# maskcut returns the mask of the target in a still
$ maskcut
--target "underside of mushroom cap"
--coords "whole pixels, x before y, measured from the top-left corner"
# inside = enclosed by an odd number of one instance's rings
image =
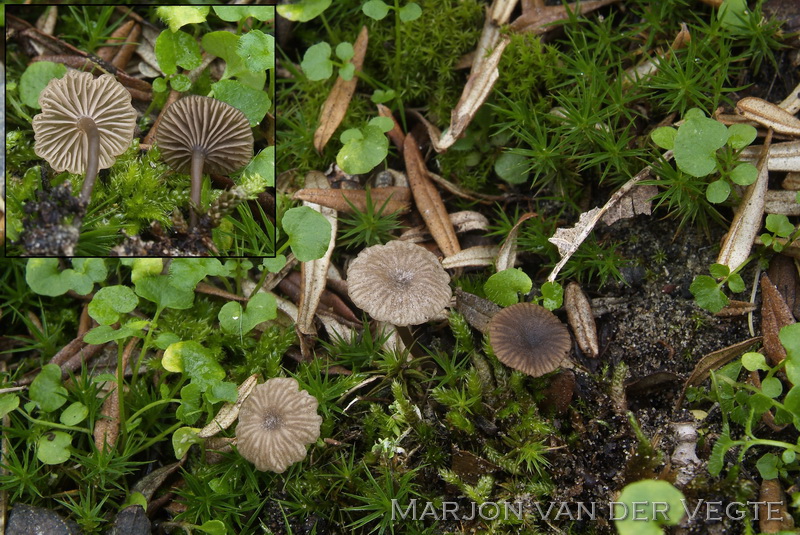
[[[520,303],[505,308],[493,316],[489,326],[489,333],[491,346],[499,361],[510,367],[535,377],[547,374],[566,362],[567,356],[571,348],[571,338],[565,325],[551,312],[545,308],[532,303]]]
[[[384,245],[376,245],[365,249],[351,262],[347,276],[349,296],[355,305],[370,314],[374,319],[400,326],[417,325],[430,320],[445,309],[451,298],[450,278],[435,255],[418,245],[396,239]]]
[[[307,445],[317,440],[319,436],[322,419],[317,413],[318,401],[306,391],[300,390],[298,382],[292,378],[274,378],[256,386],[242,405],[236,430],[237,448],[240,454],[255,465],[258,470],[281,473],[292,464],[305,458]]]
[[[99,169],[112,167],[117,157],[129,148],[135,131],[137,114],[132,106],[129,92],[110,75],[104,74],[95,79],[91,73],[69,70],[64,77],[52,80],[40,94],[39,101],[42,111],[32,119],[35,139],[34,152],[40,157],[48,161],[54,170],[80,174],[86,171],[88,148],[87,136],[78,126],[79,119],[86,117],[93,119],[99,133]]]
[[[191,166],[192,154],[195,147],[201,147],[205,156],[204,169],[206,173],[227,174],[243,167],[251,160],[253,152],[253,134],[246,116],[239,110],[217,99],[195,95],[191,95],[181,99],[169,106],[157,130],[156,139],[163,158],[175,169],[180,172],[188,173]]]

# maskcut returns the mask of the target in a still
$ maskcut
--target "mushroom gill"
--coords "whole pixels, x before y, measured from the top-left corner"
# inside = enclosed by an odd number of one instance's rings
[[[133,138],[136,121],[136,112],[132,106],[130,94],[113,76],[105,74],[95,79],[91,73],[69,70],[63,78],[51,80],[39,97],[41,112],[32,119],[35,139],[34,152],[47,161],[55,171],[66,171],[77,174],[86,173],[80,196],[83,203],[88,203],[98,171],[112,166],[116,158],[128,149]]]
[[[238,451],[246,459],[254,464],[258,470],[282,473],[288,466],[305,458],[306,454],[306,445],[315,442],[319,436],[322,419],[317,413],[318,401],[306,391],[300,390],[298,382],[292,378],[273,378],[255,387],[240,409],[236,434]]]
[[[420,246],[408,242],[396,240],[383,245],[377,245],[364,249],[350,264],[347,275],[349,296],[355,305],[370,314],[374,319],[387,322],[398,326],[417,325],[428,321],[444,310],[451,298],[450,278],[435,255]]]
[[[169,106],[157,130],[156,139],[163,158],[176,171],[191,174],[191,184],[190,199],[193,206],[191,212],[191,226],[197,226],[197,211],[200,207],[202,178],[203,173],[226,174],[238,170],[249,162],[253,153],[253,134],[248,120],[241,111],[217,99],[195,95],[191,95],[181,99]]]

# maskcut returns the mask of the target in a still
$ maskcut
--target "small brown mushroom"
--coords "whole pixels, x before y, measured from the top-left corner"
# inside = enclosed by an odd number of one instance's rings
[[[498,359],[506,365],[534,377],[542,376],[554,370],[566,361],[567,355],[571,348],[571,340],[567,328],[554,314],[543,307],[532,303],[521,303],[504,308],[493,317],[489,326],[490,345]]]
[[[88,203],[98,171],[112,166],[116,158],[128,149],[133,138],[137,115],[131,104],[131,95],[112,75],[105,74],[95,79],[90,73],[69,70],[63,78],[51,80],[38,99],[42,111],[32,119],[35,139],[34,152],[40,157],[48,161],[55,171],[68,171],[75,174],[86,173],[80,196],[83,203]]]
[[[451,298],[450,278],[435,255],[420,246],[408,242],[396,240],[383,245],[376,245],[365,249],[351,262],[347,276],[349,296],[355,305],[368,313],[375,319],[399,326],[416,325],[428,321],[445,309]]]
[[[191,172],[191,185],[190,198],[192,205],[190,224],[193,228],[197,223],[197,212],[201,205],[202,173],[227,174],[237,170],[249,162],[253,153],[253,134],[248,120],[240,110],[214,98],[192,95],[183,98],[169,106],[157,130],[156,139],[163,158],[176,172]]]
[[[322,418],[317,414],[318,400],[305,391],[299,389],[299,383],[293,378],[273,378],[255,387],[241,407],[236,432],[238,452],[246,459],[254,464],[258,470],[282,473],[288,466],[305,458],[306,445],[318,440]]]

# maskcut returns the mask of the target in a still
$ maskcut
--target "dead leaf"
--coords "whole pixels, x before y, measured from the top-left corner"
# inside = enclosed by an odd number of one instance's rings
[[[354,213],[351,203],[359,211],[363,212],[367,211],[366,190],[335,189],[325,188],[305,188],[295,192],[292,198],[318,204],[337,211],[350,214]],[[411,193],[408,187],[383,187],[370,189],[370,197],[373,205],[377,210],[386,204],[382,214],[387,215],[397,212],[404,213],[410,209]]]
[[[765,197],[768,186],[768,169],[766,164],[771,135],[771,131],[765,140],[764,149],[758,165],[759,173],[756,182],[748,186],[732,221],[728,232],[722,244],[717,263],[727,266],[731,272],[735,271],[748,257],[752,248],[753,242],[761,227],[765,202]]]
[[[319,125],[314,135],[314,148],[321,153],[324,147],[338,127],[346,114],[348,107],[356,88],[358,77],[354,75],[350,80],[345,80],[338,76],[330,93],[321,110]],[[353,46],[355,54],[351,60],[357,71],[362,69],[368,42],[368,32],[366,26],[363,26]]]
[[[736,107],[737,112],[743,116],[773,130],[774,132],[794,136],[800,136],[800,120],[793,115],[782,108],[765,100],[755,97],[747,97],[738,101]]]
[[[794,522],[792,517],[787,510],[787,498],[778,479],[773,479],[769,480],[763,480],[760,489],[758,507],[759,527],[760,533],[774,533],[785,532],[794,530]]]
[[[110,63],[120,48],[120,45],[128,40],[128,36],[131,32],[136,24],[135,20],[129,20],[117,28],[106,41],[106,45],[99,48],[95,51],[95,55],[107,62]]]
[[[649,177],[651,169],[648,165],[615,192],[602,208],[597,207],[581,214],[577,223],[572,228],[559,228],[548,241],[555,244],[562,259],[554,267],[546,280],[554,282],[557,275],[569,259],[593,230],[597,223],[629,193],[642,180]],[[672,152],[668,151],[663,156],[666,161],[672,157]]]
[[[748,314],[756,309],[755,304],[745,301],[733,300],[729,300],[729,303],[722,309],[713,315],[720,317],[734,317]]]
[[[461,250],[452,224],[444,204],[438,191],[431,182],[422,155],[412,134],[408,134],[405,139],[404,146],[404,155],[407,175],[416,206],[438,246],[445,256],[450,256]]]
[[[642,214],[647,215],[651,215],[651,201],[658,193],[658,188],[654,185],[639,185],[634,187],[626,194],[621,197],[618,203],[610,208],[602,218],[601,221],[607,225],[611,225],[621,219],[627,219]]]
[[[576,282],[571,282],[567,286],[564,292],[564,304],[569,324],[572,329],[578,344],[581,349],[588,357],[595,358],[599,355],[599,343],[596,325],[589,300]]]
[[[517,237],[522,223],[538,215],[530,212],[522,215],[512,228],[499,250],[496,261],[496,271],[499,272],[514,267],[516,263],[517,241]]]
[[[775,285],[765,272],[761,277],[760,283],[762,295],[762,319],[761,323],[764,351],[771,366],[775,366],[786,358],[786,351],[779,338],[780,329],[795,322],[792,312]]]
[[[400,156],[402,157],[404,140],[405,136],[400,126],[394,117],[390,108],[382,104],[377,104],[378,112],[380,116],[392,119],[393,123],[392,129],[388,132],[386,134],[398,150]]]
[[[458,234],[479,230],[482,231],[487,231],[489,227],[489,220],[481,213],[473,211],[460,211],[449,214],[450,221],[454,228],[454,231]]]
[[[238,392],[237,401],[233,403],[227,402],[222,406],[213,420],[202,429],[198,434],[198,438],[209,438],[226,429],[238,418],[239,411],[242,404],[247,398],[257,384],[257,374],[253,374],[246,379],[238,386],[237,391]]]
[[[718,368],[739,357],[749,350],[753,348],[762,341],[762,337],[758,336],[721,349],[708,354],[701,358],[695,367],[692,373],[685,383],[682,391],[674,406],[675,411],[679,410],[683,402],[686,390],[690,386],[695,386],[701,383],[710,376],[710,371]]]
[[[296,325],[297,330],[301,335],[312,336],[316,334],[313,322],[322,293],[325,288],[325,283],[331,257],[335,246],[338,223],[336,211],[318,204],[305,201],[305,205],[321,213],[331,224],[331,235],[326,253],[319,259],[301,263],[301,295],[298,307],[298,315]],[[329,187],[328,180],[323,174],[313,170],[306,177],[305,183],[310,186],[318,188]],[[304,356],[309,357],[308,353],[304,350]]]
[[[781,296],[786,302],[793,314],[795,318],[800,316],[800,285],[800,275],[798,275],[797,267],[794,260],[782,254],[776,254],[770,261],[767,273],[772,282],[778,290]]]
[[[765,204],[764,211],[768,214],[781,214],[789,216],[795,216],[800,215],[800,204],[796,202],[797,191],[768,190],[765,195]]]
[[[767,163],[768,169],[772,171],[800,171],[800,141],[792,141],[772,144],[769,148]],[[758,161],[763,150],[763,145],[752,145],[744,149],[740,156],[742,160],[749,161],[754,163]]]
[[[456,303],[455,307],[458,312],[462,314],[471,326],[485,335],[488,331],[488,326],[491,319],[495,314],[501,310],[501,307],[490,301],[464,291],[457,287],[455,290]]]
[[[478,267],[491,266],[500,249],[496,246],[476,246],[461,250],[455,254],[445,258],[442,261],[442,266],[446,269],[454,269],[466,267]]]
[[[539,7],[528,11],[524,13],[513,22],[509,26],[512,31],[519,33],[533,33],[537,35],[543,34],[549,31],[554,27],[554,23],[568,19],[571,13],[579,13],[583,15],[604,6],[618,2],[620,0],[597,0],[593,1],[587,1],[565,5],[547,6]]]
[[[105,399],[101,409],[100,416],[95,423],[93,433],[94,440],[96,448],[100,451],[105,451],[114,448],[119,434],[119,396],[118,392],[119,386],[115,384],[112,391]],[[134,337],[126,345],[123,351],[120,364],[121,368],[117,373],[118,377],[124,374],[133,351],[139,339]]]

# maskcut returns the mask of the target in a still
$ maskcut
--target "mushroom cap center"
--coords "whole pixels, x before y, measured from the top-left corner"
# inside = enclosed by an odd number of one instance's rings
[[[264,429],[268,430],[272,430],[278,428],[282,423],[282,419],[280,415],[276,413],[272,412],[268,412],[264,417],[262,425]]]
[[[390,270],[389,277],[390,282],[397,291],[407,290],[411,285],[414,279],[414,274],[411,270],[395,267]]]

